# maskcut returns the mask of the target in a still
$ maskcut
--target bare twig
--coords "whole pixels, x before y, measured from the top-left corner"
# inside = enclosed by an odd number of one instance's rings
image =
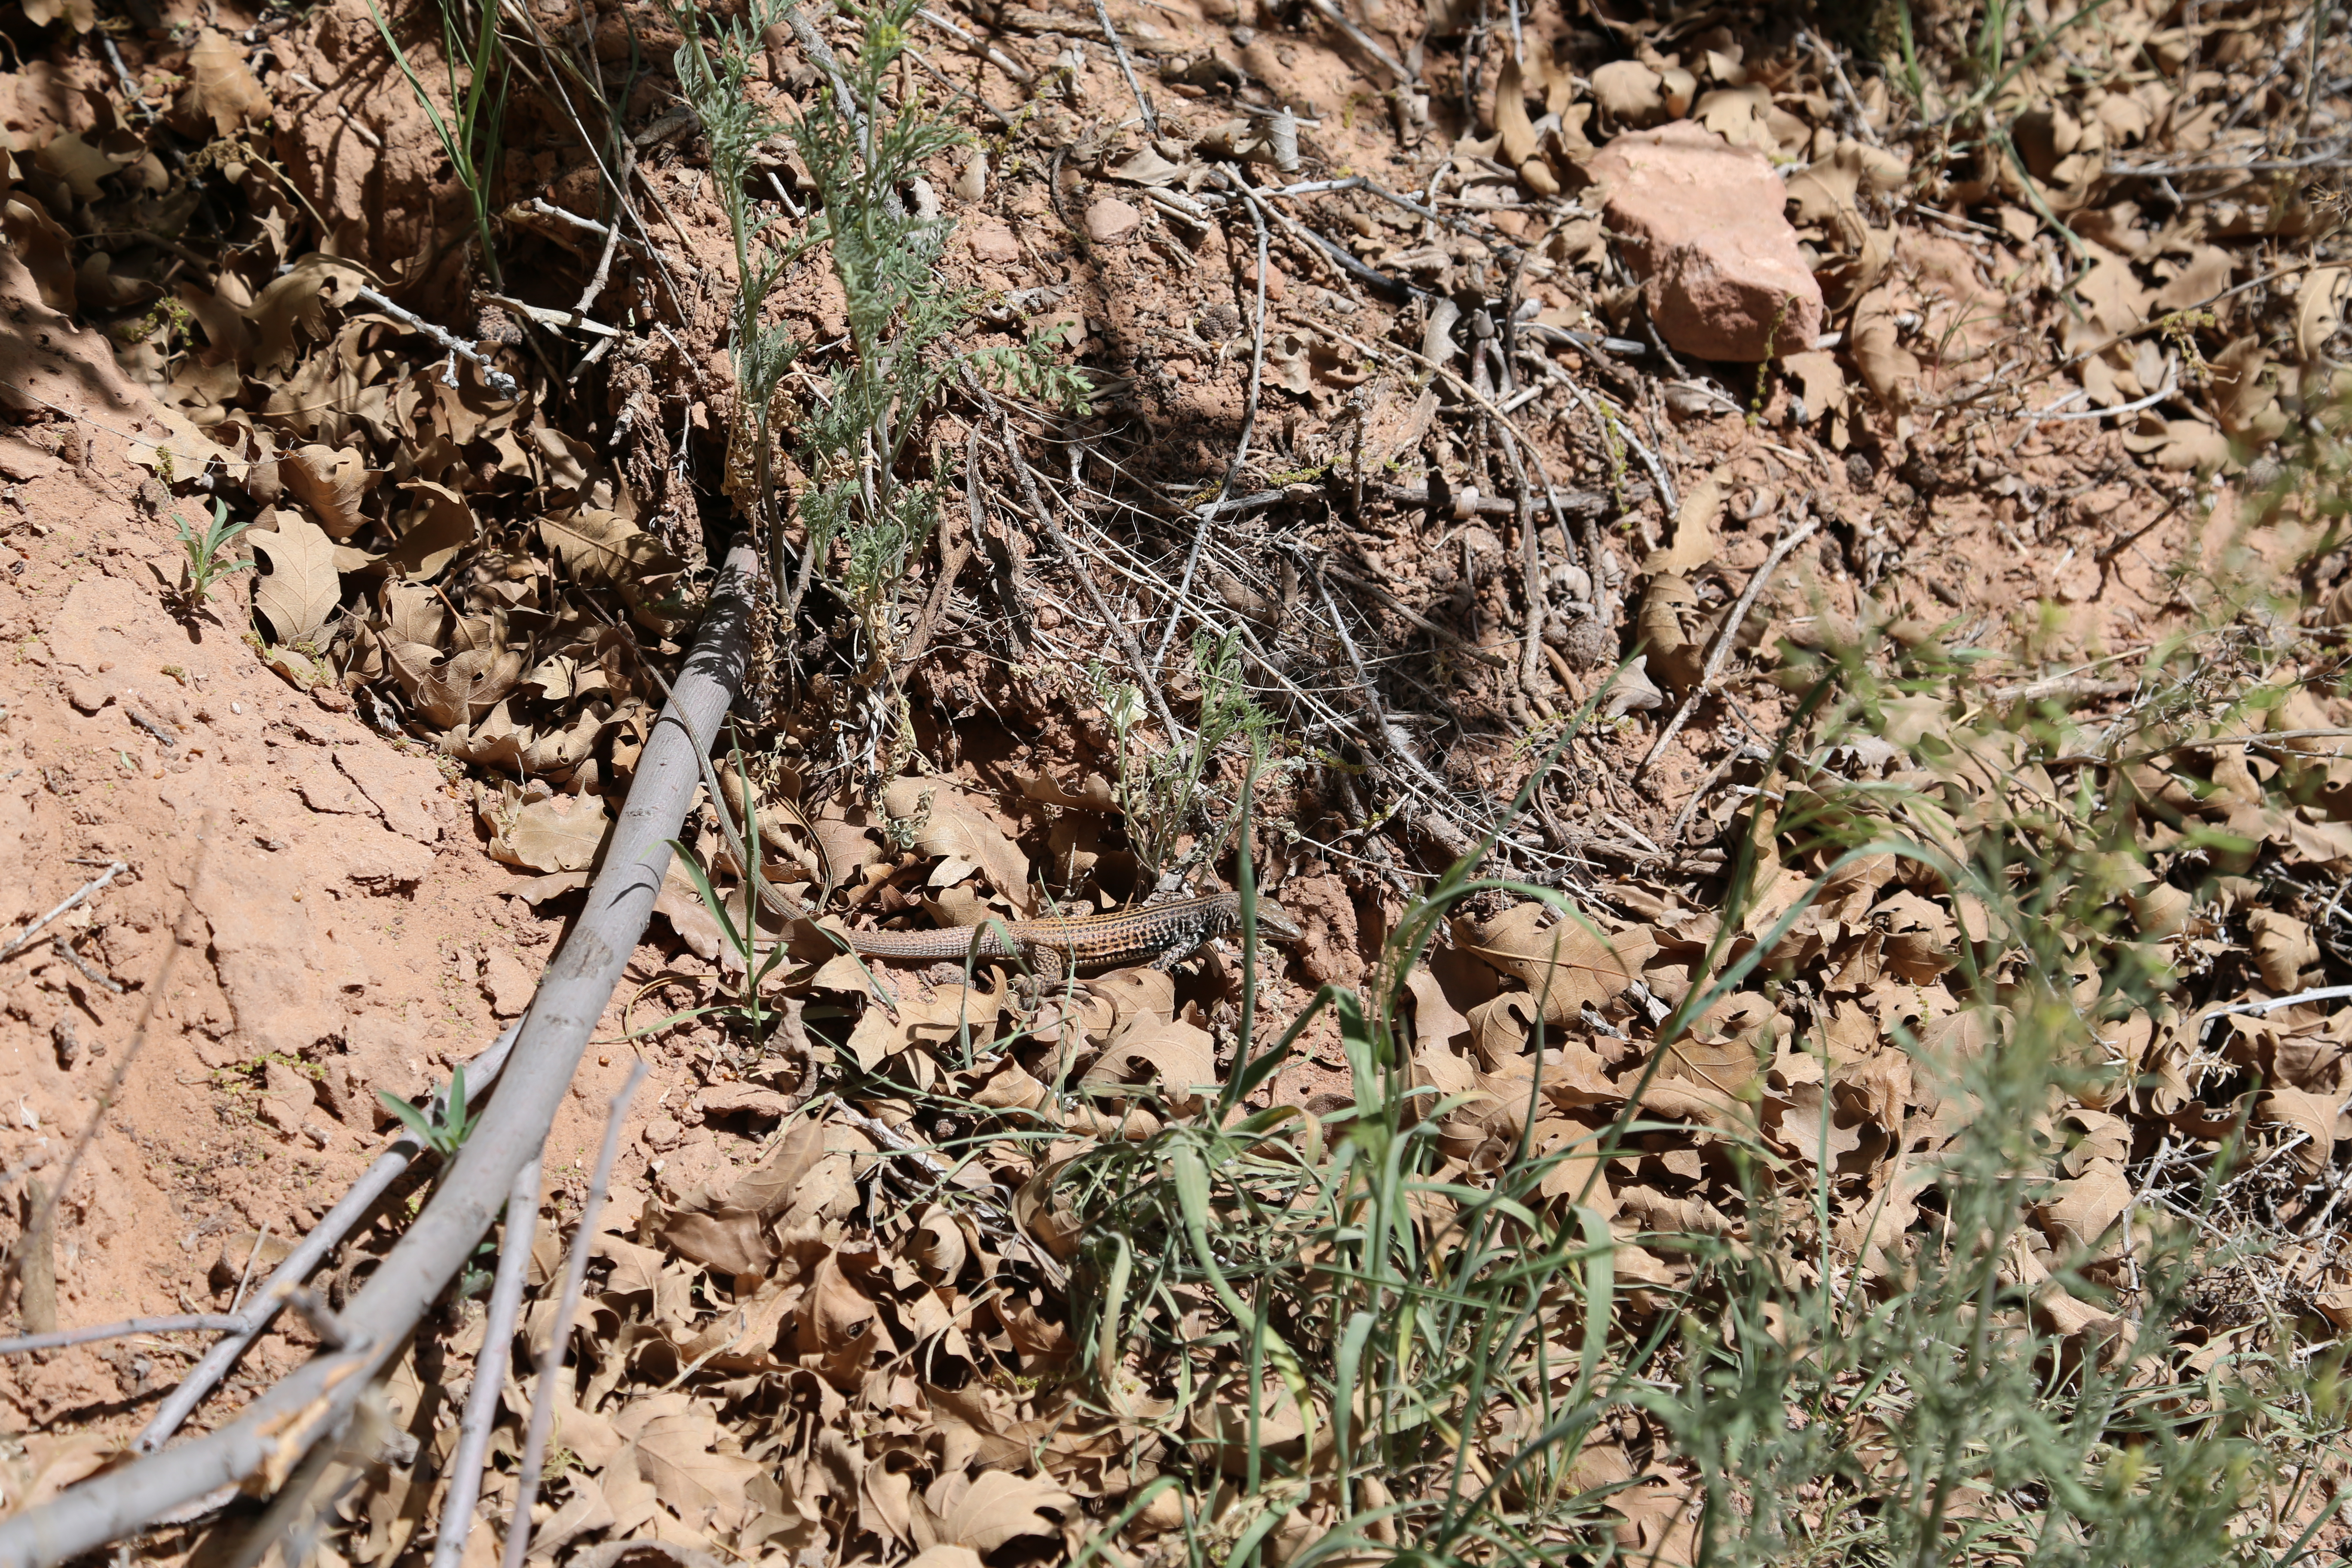
[[[1141,119],[1148,132],[1155,138],[1160,134],[1159,120],[1155,110],[1138,79],[1129,53],[1110,17],[1105,0],[1094,0],[1094,8],[1101,29],[1111,47],[1120,69],[1137,102]]]
[[[1554,492],[1549,500],[1556,510],[1581,520],[1603,515],[1612,503],[1612,498],[1603,492],[1591,491]],[[1430,501],[1428,488],[1381,483],[1370,488],[1375,496],[1403,507],[1427,507]],[[1473,514],[1486,516],[1513,516],[1517,512],[1517,501],[1512,498],[1482,496],[1472,498],[1467,508]],[[1637,482],[1628,487],[1626,498],[1629,503],[1645,500],[1654,493],[1650,487]],[[1280,492],[1274,492],[1267,500],[1280,500]],[[1456,505],[1462,504],[1457,493]]]
[[[1268,237],[1264,208],[1245,184],[1221,169],[1228,186],[1242,195],[1253,219],[1256,243],[1256,272],[1252,359],[1244,417],[1234,453],[1224,472],[1213,500],[1194,513],[1198,521],[1177,593],[1173,600],[1151,665],[1155,671],[1163,666],[1180,619],[1184,597],[1190,591],[1210,521],[1225,502],[1245,463],[1260,405],[1263,365],[1265,342],[1267,270],[1270,265]]]
[[[354,296],[438,342],[449,353],[470,362],[481,371],[488,390],[502,400],[516,399],[520,395],[520,385],[511,375],[495,367],[475,344],[400,306],[377,290],[365,285],[353,285]]]
[[[457,1568],[471,1531],[490,1437],[499,1408],[537,1223],[541,1162],[533,1158],[519,1168],[509,1191],[495,1280],[488,1307],[482,1346],[476,1358],[472,1383],[462,1419],[459,1443],[449,1470],[449,1486],[443,1503],[432,1568]]]
[[[2173,497],[2166,507],[2147,521],[2094,552],[2093,562],[2103,564],[2109,561],[2174,515],[2192,492],[2185,489]]]
[[[0,1355],[9,1355],[142,1334],[194,1331],[214,1331],[241,1328],[244,1320],[237,1315],[215,1313],[130,1319],[109,1324],[0,1340]]]
[[[0,946],[0,960],[5,960],[25,948],[44,928],[107,886],[119,875],[129,868],[126,863],[116,861],[109,864],[106,869],[45,913],[35,919],[4,946]]]
[[[1371,715],[1373,734],[1392,756],[1419,776],[1441,801],[1450,799],[1452,792],[1415,752],[1402,730],[1388,720],[1376,688],[1318,564],[1308,574],[1313,581]]]
[[[1637,784],[1680,733],[1702,700],[1712,691],[1717,677],[1738,638],[1738,634],[1763,589],[1789,554],[1818,531],[1821,520],[1809,517],[1802,525],[1784,534],[1755,574],[1717,631],[1704,661],[1700,680],[1694,686],[1633,774]]]
[[[546,1344],[540,1350],[537,1385],[518,1476],[518,1489],[503,1551],[502,1568],[524,1568],[531,1531],[530,1510],[534,1502],[557,1401],[557,1385],[566,1353],[570,1329],[583,1293],[584,1276],[619,1147],[626,1110],[649,1071],[641,1058],[635,1060],[625,1082],[610,1102],[606,1130],[567,1260],[562,1290]]]
[[[1518,674],[1522,693],[1532,697],[1541,660],[1542,636],[1545,625],[1545,606],[1541,580],[1538,534],[1529,503],[1528,480],[1517,439],[1506,439],[1505,447],[1514,470],[1517,490],[1517,525],[1519,530],[1526,620]]]
[[[1657,493],[1664,510],[1670,516],[1680,510],[1678,496],[1657,457],[1641,441],[1631,426],[1630,417],[1612,405],[1611,410],[1618,435],[1644,464],[1657,487]],[[1601,408],[1597,401],[1554,363],[1547,360],[1544,363],[1547,374],[1565,386],[1599,426],[1602,422]]]
[[[232,1314],[240,1311],[252,1275],[268,1243],[271,1226],[271,1222],[265,1222],[249,1249],[230,1304]]]
[[[100,973],[71,948],[62,935],[52,937],[52,950],[55,954],[68,963],[92,984],[113,994],[121,994],[124,988],[121,984]]]
[[[467,1260],[497,1215],[518,1168],[539,1150],[592,1035],[652,912],[679,824],[702,779],[691,736],[711,731],[740,686],[759,556],[749,542],[732,547],[675,694],[649,736],[584,910],[548,970],[526,1016],[508,1074],[425,1208],[341,1314],[348,1345],[310,1361],[257,1398],[236,1420],[217,1431],[92,1478],[45,1504],[0,1521],[0,1568],[40,1568],[69,1560],[235,1480],[268,1491],[281,1485],[315,1444],[341,1428],[357,1402]]]
[[[617,221],[608,226],[597,264],[572,313],[576,318],[583,317],[604,289],[618,246],[620,226]],[[620,144],[621,188],[625,191],[635,172],[635,147],[625,137]]]
[[[985,59],[1024,87],[1034,87],[1035,80],[1034,73],[1014,60],[993,44],[981,38],[928,7],[918,9],[917,16],[929,24],[952,36],[982,54]]]
[[[1388,608],[1416,626],[1449,643],[1465,655],[1487,667],[1501,669],[1509,668],[1509,661],[1471,642],[1460,634],[1425,617],[1378,584],[1328,563],[1324,569],[1328,574],[1370,593]]]
[[[105,1121],[146,1041],[159,1001],[167,992],[182,948],[191,945],[184,927],[194,910],[194,893],[209,857],[215,815],[208,812],[199,831],[199,847],[189,874],[188,889],[172,928],[167,947],[146,994],[131,1039],[124,1048],[53,1184],[41,1193],[26,1219],[23,1234],[29,1246],[12,1251],[0,1276],[0,1311],[5,1311],[27,1252],[50,1244],[55,1211]],[[20,935],[19,942],[126,868],[116,861],[97,879]],[[53,1323],[28,1325],[39,1329],[54,1327]]]
[[[2094,421],[2112,416],[2136,414],[2172,396],[2178,389],[2178,357],[2168,355],[2164,383],[2157,391],[2134,401],[2115,405],[2060,412],[2038,411],[2021,416],[2022,422],[2032,425],[2042,423]]]
[[[1388,49],[1346,16],[1331,0],[1308,0],[1310,6],[1391,73],[1395,84],[1402,86],[1417,85],[1416,79]]]
[[[1171,744],[1181,744],[1188,732],[1178,723],[1143,653],[1125,622],[1114,615],[1090,574],[1045,503],[1005,411],[968,366],[963,369],[967,385],[993,414],[998,425],[1000,440],[1034,521],[1044,531],[1120,648],[1156,716],[1160,718]]]

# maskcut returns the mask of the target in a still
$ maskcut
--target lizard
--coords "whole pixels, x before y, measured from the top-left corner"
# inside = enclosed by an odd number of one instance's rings
[[[1024,959],[1048,987],[1073,971],[1108,969],[1141,962],[1166,973],[1213,938],[1241,931],[1241,898],[1229,891],[1086,916],[1011,920],[924,931],[849,931],[816,928],[861,955],[898,960]],[[692,739],[720,833],[737,865],[749,870],[754,864],[733,816],[736,807],[719,780],[706,746]],[[761,905],[782,919],[814,923],[815,913],[758,874],[746,877]],[[1275,900],[1261,897],[1255,903],[1260,934],[1286,942],[1301,941],[1304,928]],[[653,669],[667,694],[669,683]]]
[[[1046,985],[1056,984],[1067,972],[1114,968],[1142,962],[1164,973],[1214,937],[1239,933],[1242,924],[1240,896],[1229,891],[1086,916],[988,921],[982,924],[925,931],[855,931],[833,932],[863,955],[898,960],[1025,959]],[[1297,942],[1305,934],[1296,921],[1273,900],[1259,898],[1255,906],[1259,932],[1278,941]]]

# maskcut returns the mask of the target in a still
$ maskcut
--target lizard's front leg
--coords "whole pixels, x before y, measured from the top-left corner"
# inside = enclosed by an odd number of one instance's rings
[[[1024,993],[1024,1007],[1033,1012],[1047,998],[1061,988],[1067,973],[1062,952],[1049,943],[1033,942],[1024,945],[1029,972],[1018,981],[1019,989]]]

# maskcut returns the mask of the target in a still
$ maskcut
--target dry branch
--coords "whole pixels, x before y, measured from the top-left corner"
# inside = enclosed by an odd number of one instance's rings
[[[502,1556],[503,1568],[521,1568],[527,1558],[531,1531],[531,1514],[559,1395],[558,1386],[572,1323],[582,1298],[585,1274],[616,1157],[626,1110],[648,1072],[640,1058],[610,1103],[599,1156],[569,1253],[557,1312],[539,1357],[537,1384],[518,1476],[518,1486]],[[458,1555],[462,1555],[462,1535],[458,1542]]]
[[[676,836],[703,774],[691,736],[714,733],[743,676],[757,555],[748,543],[730,550],[699,637],[640,759],[633,785],[579,921],[547,971],[526,1016],[506,1076],[430,1204],[341,1316],[346,1347],[317,1357],[258,1397],[239,1419],[222,1430],[93,1479],[39,1508],[0,1522],[0,1568],[43,1568],[88,1552],[223,1486],[243,1481],[250,1491],[276,1492],[315,1445],[341,1432],[372,1380],[399,1354],[414,1328],[465,1263],[500,1210],[517,1170],[538,1152],[579,1059],[652,911]]]

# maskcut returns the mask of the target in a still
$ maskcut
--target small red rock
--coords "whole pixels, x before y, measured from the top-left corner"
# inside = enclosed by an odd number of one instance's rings
[[[986,264],[1009,265],[1020,261],[1021,251],[1018,240],[1010,227],[1001,221],[990,217],[973,220],[965,230],[967,244],[975,260]]]
[[[1141,216],[1136,208],[1114,197],[1102,197],[1091,204],[1084,215],[1085,228],[1089,239],[1098,244],[1113,244],[1126,239],[1141,224]]]
[[[350,712],[354,705],[352,698],[339,688],[320,684],[311,689],[310,694],[318,706],[326,710],[336,712]]]
[[[1652,130],[1616,136],[1592,159],[1587,172],[1605,192],[1608,226],[1626,236],[1626,260],[1643,285],[1649,313],[1670,348],[1703,359],[1749,362],[1807,350],[1822,330],[1824,300],[1784,214],[1786,186],[1760,151],[1736,146],[1691,121],[1680,121]]]

